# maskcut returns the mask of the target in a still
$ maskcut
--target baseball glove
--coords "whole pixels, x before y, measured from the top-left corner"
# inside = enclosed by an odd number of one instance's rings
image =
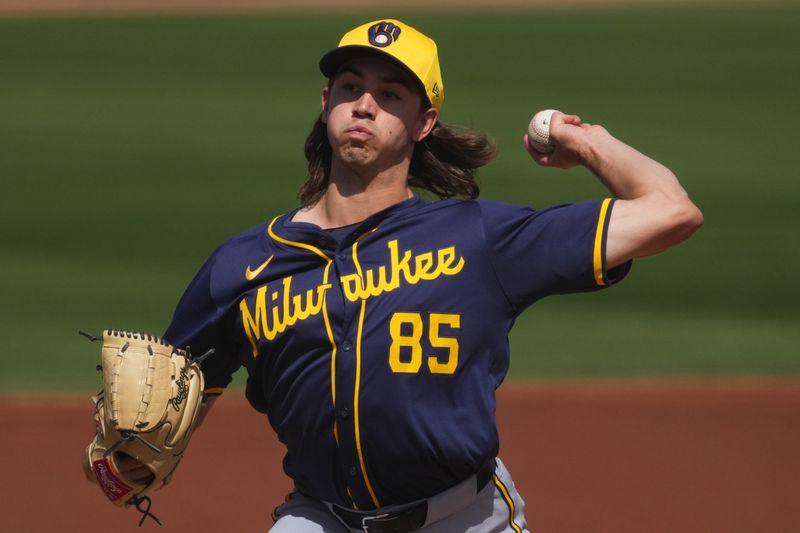
[[[188,350],[177,349],[162,339],[148,334],[117,330],[105,330],[101,338],[80,332],[92,340],[102,340],[101,365],[96,366],[103,374],[103,390],[94,398],[96,431],[95,439],[87,446],[84,467],[88,479],[96,482],[108,498],[117,506],[126,507],[133,505],[143,514],[139,526],[148,515],[159,522],[149,511],[151,502],[148,494],[168,483],[182,458],[196,424],[203,401],[204,378],[198,363],[210,353],[193,360]],[[151,475],[133,478],[120,469],[120,463],[129,457],[145,466]]]

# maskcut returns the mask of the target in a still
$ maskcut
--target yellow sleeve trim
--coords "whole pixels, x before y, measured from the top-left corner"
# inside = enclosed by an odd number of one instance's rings
[[[601,205],[595,238],[594,246],[593,263],[594,275],[595,281],[598,286],[605,286],[607,283],[604,276],[603,238],[605,233],[605,229],[607,213],[612,200],[608,197]]]
[[[220,387],[216,388],[209,388],[204,390],[205,395],[220,395],[227,389]]]

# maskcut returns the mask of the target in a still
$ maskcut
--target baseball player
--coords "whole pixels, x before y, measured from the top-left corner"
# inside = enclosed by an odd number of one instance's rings
[[[522,500],[500,458],[495,416],[495,394],[509,366],[508,333],[518,315],[537,300],[548,295],[606,288],[625,277],[633,258],[654,255],[688,238],[702,224],[702,216],[670,170],[575,115],[554,114],[550,134],[557,148],[550,154],[538,153],[524,137],[525,148],[539,165],[566,169],[580,164],[590,169],[610,191],[612,197],[539,210],[478,199],[475,171],[495,156],[491,142],[481,134],[451,130],[439,120],[445,93],[435,42],[403,22],[389,19],[366,23],[345,34],[338,46],[323,56],[319,67],[328,80],[321,93],[321,113],[305,145],[310,175],[300,192],[301,205],[227,241],[212,254],[181,298],[164,338],[176,346],[190,345],[195,352],[217,351],[202,364],[209,396],[222,393],[239,367],[248,369],[246,396],[255,409],[264,413],[287,450],[283,467],[295,486],[289,498],[273,512],[273,532],[527,532]],[[414,193],[424,188],[442,199],[431,202]]]

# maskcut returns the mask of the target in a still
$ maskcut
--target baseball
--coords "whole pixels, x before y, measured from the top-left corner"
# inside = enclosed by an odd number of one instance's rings
[[[554,144],[550,141],[549,133],[551,117],[557,110],[551,109],[538,111],[531,119],[528,130],[528,134],[530,145],[536,150],[541,153],[547,154],[552,152],[555,148]]]

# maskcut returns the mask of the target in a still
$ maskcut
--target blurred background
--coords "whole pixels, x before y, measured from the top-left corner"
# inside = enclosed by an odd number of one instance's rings
[[[800,178],[797,161],[800,82],[800,2],[741,0],[494,0],[490,9],[477,0],[383,2],[343,0],[330,7],[320,0],[0,0],[0,391],[0,419],[5,423],[0,456],[6,458],[3,532],[137,531],[138,514],[106,504],[97,488],[83,481],[77,458],[94,432],[88,395],[99,388],[98,349],[76,333],[114,327],[163,333],[179,296],[206,258],[223,240],[297,206],[296,192],[306,175],[302,144],[319,111],[319,58],[352,26],[385,16],[398,18],[437,38],[446,88],[443,122],[485,131],[496,140],[501,156],[481,173],[482,197],[542,207],[607,195],[595,178],[581,169],[564,172],[536,167],[521,145],[531,114],[546,107],[576,113],[673,168],[705,216],[705,225],[689,242],[654,259],[637,261],[625,282],[604,292],[545,299],[521,315],[512,334],[511,382],[499,390],[497,412],[504,459],[528,503],[526,513],[534,530],[565,533],[792,532],[799,520],[800,375]],[[198,434],[172,486],[154,495],[154,510],[169,531],[265,531],[269,513],[292,485],[280,470],[284,448],[237,391],[225,395]]]
[[[534,111],[549,107],[580,114],[672,168],[705,214],[706,224],[690,242],[655,259],[637,261],[626,282],[603,293],[544,299],[521,316],[512,334],[511,379],[652,376],[796,375],[800,370],[800,290],[796,281],[800,258],[800,185],[797,157],[800,80],[800,6],[791,4],[639,5],[569,8],[521,7],[486,10],[476,8],[386,9],[161,13],[17,14],[0,18],[0,295],[0,387],[5,391],[89,391],[97,387],[96,351],[76,331],[118,327],[162,333],[186,284],[213,249],[225,239],[297,206],[296,192],[305,175],[303,141],[319,111],[319,93],[324,81],[316,65],[322,53],[335,45],[343,32],[359,23],[388,15],[407,21],[438,40],[446,89],[443,122],[485,131],[497,141],[501,157],[481,173],[482,197],[542,207],[605,195],[603,187],[584,169],[563,172],[536,167],[522,148],[521,138]]]

